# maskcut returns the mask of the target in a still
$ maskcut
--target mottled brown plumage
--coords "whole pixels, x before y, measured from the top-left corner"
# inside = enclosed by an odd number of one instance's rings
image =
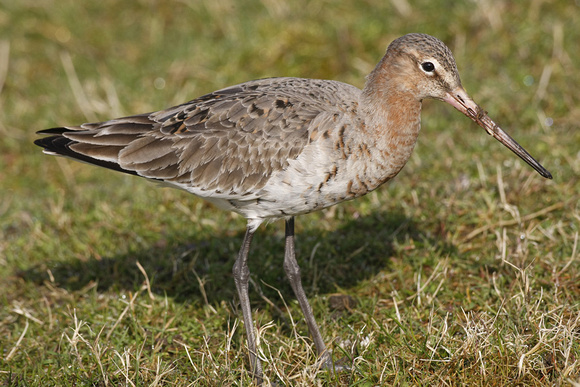
[[[552,176],[520,146],[494,123],[463,89],[453,56],[443,42],[426,34],[409,34],[393,41],[384,56],[368,78],[363,90],[337,81],[294,78],[274,78],[252,81],[213,92],[181,105],[157,112],[116,119],[110,121],[51,129],[39,132],[51,135],[35,141],[46,153],[66,156],[116,170],[168,183],[204,198],[223,208],[238,212],[249,220],[246,235],[233,271],[247,334],[252,370],[259,384],[262,377],[261,363],[256,355],[256,345],[248,293],[249,270],[247,264],[249,246],[256,228],[266,219],[284,218],[286,222],[286,245],[284,267],[303,312],[323,364],[332,368],[332,360],[326,349],[300,281],[300,272],[294,253],[294,216],[327,207],[368,193],[395,176],[409,159],[419,134],[421,105],[424,98],[438,99],[449,103],[473,120],[548,179]]]

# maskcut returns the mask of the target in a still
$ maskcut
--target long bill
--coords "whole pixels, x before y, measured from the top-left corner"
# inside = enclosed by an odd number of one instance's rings
[[[510,136],[489,118],[486,112],[473,101],[462,87],[458,87],[447,95],[443,100],[451,105],[470,118],[480,126],[485,129],[487,133],[493,137],[513,152],[538,172],[542,176],[549,179],[553,179],[551,173],[547,170],[538,162],[521,146]]]

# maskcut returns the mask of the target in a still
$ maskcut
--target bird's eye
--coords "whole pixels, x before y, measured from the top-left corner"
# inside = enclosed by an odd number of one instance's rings
[[[426,72],[433,72],[435,69],[435,65],[431,62],[425,62],[421,64],[422,69]]]

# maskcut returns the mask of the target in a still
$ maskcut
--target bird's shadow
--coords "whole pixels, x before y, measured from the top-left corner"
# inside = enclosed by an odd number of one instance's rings
[[[143,284],[144,276],[137,265],[137,260],[148,275],[152,291],[157,294],[170,296],[179,302],[219,304],[223,301],[230,302],[237,296],[231,270],[243,238],[243,229],[238,234],[231,236],[216,236],[206,240],[181,234],[169,240],[162,246],[157,246],[116,256],[61,262],[46,261],[18,274],[23,280],[40,284],[50,280],[65,290],[78,291],[96,282],[98,291],[115,290],[136,290]],[[454,252],[456,248],[438,236],[431,236],[412,220],[400,212],[379,213],[346,221],[341,227],[333,231],[305,228],[296,234],[296,251],[302,274],[302,280],[308,296],[331,293],[339,289],[347,289],[383,270],[389,271],[391,259],[396,253],[395,245],[405,239],[426,240],[442,249],[443,254]],[[276,289],[285,297],[293,297],[291,288],[285,276],[282,264],[284,255],[284,232],[268,226],[267,231],[260,230],[256,233],[250,252],[249,264],[252,277],[264,296],[270,299],[278,299]],[[261,302],[254,287],[250,296],[253,303]]]

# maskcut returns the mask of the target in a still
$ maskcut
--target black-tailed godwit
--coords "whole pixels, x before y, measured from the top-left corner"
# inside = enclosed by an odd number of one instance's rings
[[[294,249],[294,217],[368,194],[398,174],[410,157],[419,133],[422,100],[428,98],[445,101],[470,118],[536,170],[542,177],[551,178],[551,174],[487,116],[486,112],[471,99],[462,86],[454,58],[444,43],[429,35],[413,33],[394,40],[389,46],[385,55],[368,77],[362,90],[348,84],[330,80],[291,78],[272,78],[251,81],[210,93],[178,106],[152,113],[141,114],[102,122],[48,129],[39,132],[50,136],[34,141],[48,154],[65,156],[115,170],[167,183],[210,201],[221,208],[237,212],[247,219],[247,230],[233,272],[242,310],[253,374],[259,385],[262,380],[262,368],[257,353],[256,342],[248,292],[249,271],[247,262],[251,240],[258,226],[267,219],[284,219],[286,223],[286,246],[283,266],[302,310],[322,364],[332,368],[332,359],[327,350],[302,286]]]

